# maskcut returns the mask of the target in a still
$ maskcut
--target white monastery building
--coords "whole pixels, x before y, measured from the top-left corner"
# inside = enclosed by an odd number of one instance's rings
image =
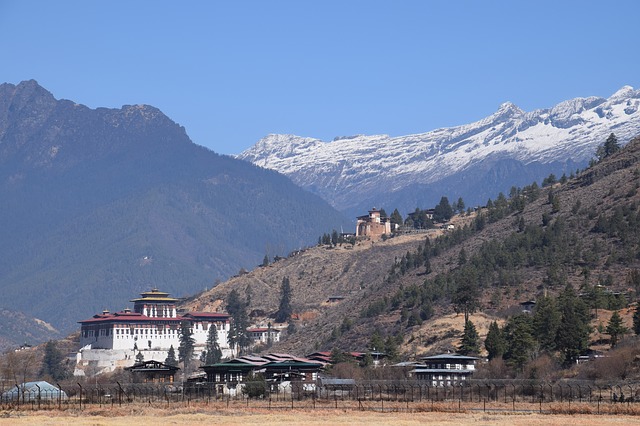
[[[168,293],[153,289],[141,294],[141,298],[133,299],[134,307],[132,312],[129,308],[115,314],[107,311],[80,322],[81,326],[80,344],[81,348],[77,355],[76,368],[74,374],[80,376],[85,375],[85,369],[88,375],[113,371],[117,368],[132,366],[135,362],[135,356],[142,352],[145,361],[154,360],[164,362],[172,345],[177,359],[180,342],[180,333],[181,323],[186,321],[191,328],[195,342],[194,349],[194,357],[198,357],[204,349],[210,327],[217,329],[217,339],[224,357],[230,357],[234,355],[228,344],[228,334],[230,327],[230,318],[228,314],[208,312],[194,312],[178,315],[176,308],[177,299],[170,297]]]

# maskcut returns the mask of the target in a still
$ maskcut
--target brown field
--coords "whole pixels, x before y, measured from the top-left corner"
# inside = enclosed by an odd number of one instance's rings
[[[412,425],[428,424],[449,425],[525,425],[529,426],[542,425],[615,425],[640,424],[640,417],[637,410],[631,410],[621,407],[609,407],[608,414],[577,414],[566,406],[551,407],[552,414],[542,414],[534,412],[509,413],[473,411],[469,412],[450,412],[440,411],[418,412],[381,412],[331,409],[326,408],[319,410],[301,409],[271,411],[257,408],[244,409],[210,405],[166,409],[136,404],[123,407],[90,407],[81,411],[77,409],[43,411],[29,411],[7,410],[0,411],[0,425],[112,425],[117,426],[134,424],[138,426],[154,425],[258,425],[262,426],[283,425]],[[434,409],[447,409],[452,408],[441,406]],[[571,408],[580,410],[580,407]]]

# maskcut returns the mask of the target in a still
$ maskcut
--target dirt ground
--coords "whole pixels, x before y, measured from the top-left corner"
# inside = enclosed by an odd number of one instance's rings
[[[208,411],[199,409],[168,411],[145,410],[140,408],[118,409],[113,412],[106,408],[101,410],[79,411],[24,412],[14,411],[0,411],[0,425],[78,425],[121,426],[134,424],[137,426],[156,425],[257,425],[261,426],[304,425],[339,425],[343,426],[358,425],[418,425],[427,424],[450,425],[564,425],[580,424],[581,426],[598,425],[617,425],[640,424],[640,417],[624,415],[582,415],[525,413],[521,414],[502,414],[476,412],[470,413],[453,413],[437,412],[403,413],[394,412],[384,413],[334,410],[312,411],[293,410],[277,412],[267,412],[259,410],[239,411]]]

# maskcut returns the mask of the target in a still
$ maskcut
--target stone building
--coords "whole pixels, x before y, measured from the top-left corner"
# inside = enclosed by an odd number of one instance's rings
[[[356,230],[356,237],[366,236],[375,238],[385,234],[391,234],[391,220],[387,217],[381,217],[381,212],[375,208],[372,208],[367,215],[357,217]]]

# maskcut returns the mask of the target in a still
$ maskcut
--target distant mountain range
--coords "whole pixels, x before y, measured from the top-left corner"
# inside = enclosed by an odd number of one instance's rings
[[[397,137],[385,135],[339,137],[328,143],[312,138],[289,135],[268,135],[237,157],[289,176],[295,183],[321,196],[335,207],[351,216],[358,215],[374,206],[388,209],[399,208],[403,215],[417,208],[434,207],[443,195],[453,201],[462,196],[467,205],[483,205],[501,191],[507,193],[512,185],[523,186],[554,173],[559,176],[585,166],[610,133],[615,133],[622,145],[640,133],[640,91],[626,85],[607,99],[597,97],[579,98],[562,102],[552,108],[525,112],[512,103],[504,103],[493,115],[471,124],[434,130],[426,133]]]
[[[184,129],[155,108],[147,105],[127,105],[119,109],[91,108],[66,100],[60,100],[33,81],[0,85],[0,219],[0,292],[0,309],[19,311],[44,321],[64,333],[76,328],[76,322],[104,309],[122,309],[137,292],[156,287],[180,297],[208,288],[236,273],[242,268],[251,269],[267,255],[285,255],[290,251],[316,242],[319,235],[346,224],[344,217],[320,198],[301,189],[284,176],[227,156],[222,156],[191,142]],[[30,336],[7,332],[0,315],[0,339],[21,343]],[[47,325],[51,338],[56,333]]]

